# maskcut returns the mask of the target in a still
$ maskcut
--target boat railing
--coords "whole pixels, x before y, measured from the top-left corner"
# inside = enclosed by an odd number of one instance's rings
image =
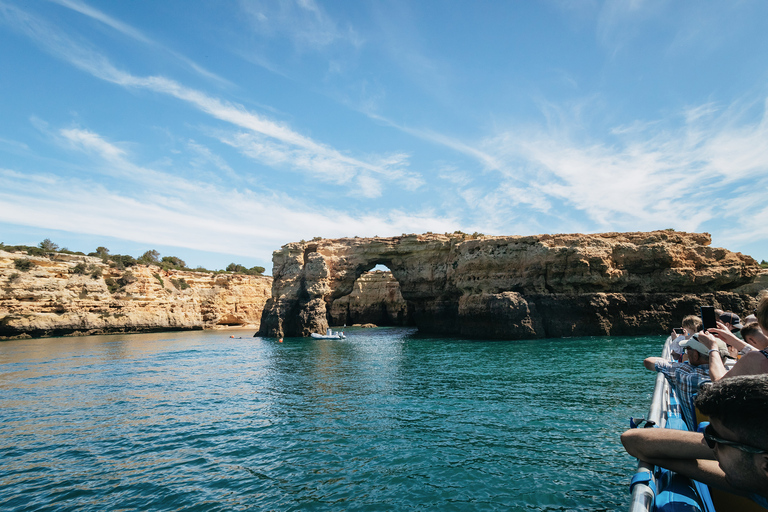
[[[638,466],[631,482],[631,499],[629,512],[651,512],[654,508],[654,503],[656,492],[656,487],[653,474],[655,466],[642,461],[638,461]],[[666,424],[666,416],[664,411],[668,410],[669,398],[669,387],[666,379],[662,373],[657,373],[647,421],[652,423],[663,429]],[[670,358],[670,345],[671,339],[667,339],[661,357]]]

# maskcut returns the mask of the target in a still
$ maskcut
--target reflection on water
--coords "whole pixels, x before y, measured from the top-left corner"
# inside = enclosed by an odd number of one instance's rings
[[[440,510],[609,510],[626,506],[626,483],[633,465],[617,440],[629,416],[645,414],[654,375],[642,369],[642,356],[658,352],[662,338],[585,339],[490,342],[423,338],[408,329],[349,329],[347,340],[267,339],[214,331],[0,341],[0,510],[54,509],[89,510],[117,509],[154,510],[190,509],[353,510],[413,509]]]

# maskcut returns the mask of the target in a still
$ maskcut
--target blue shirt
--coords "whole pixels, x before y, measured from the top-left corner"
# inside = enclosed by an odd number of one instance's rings
[[[768,508],[768,499],[760,495],[756,494],[752,494],[748,497],[759,505],[765,508]]]
[[[690,431],[696,431],[697,423],[696,418],[694,401],[696,397],[700,386],[705,383],[711,381],[709,374],[709,365],[694,366],[687,362],[678,363],[676,362],[656,361],[655,366],[656,371],[664,374],[671,386],[673,386],[679,401],[683,418],[687,426]]]

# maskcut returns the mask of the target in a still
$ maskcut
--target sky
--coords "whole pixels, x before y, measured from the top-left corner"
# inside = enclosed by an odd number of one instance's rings
[[[479,232],[490,235],[666,230],[711,232],[713,245],[768,260],[768,1],[688,2],[652,0],[602,1],[307,0],[263,1],[136,0],[129,2],[65,0],[0,1],[0,242],[35,246],[46,237],[69,250],[89,252],[102,245],[116,253],[137,256],[150,249],[184,259],[188,266],[221,269],[233,262],[272,269],[271,254],[286,243],[317,238],[393,236],[409,233]]]

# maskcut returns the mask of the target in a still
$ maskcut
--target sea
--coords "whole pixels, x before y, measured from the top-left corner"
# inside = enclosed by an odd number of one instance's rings
[[[224,330],[12,340],[0,342],[0,510],[99,511],[233,511],[590,511],[627,510],[630,496],[627,486],[637,464],[622,448],[619,438],[631,418],[647,415],[655,375],[642,367],[643,358],[660,354],[665,337],[600,337],[506,341],[468,340],[422,336],[413,328],[347,328],[347,340],[283,339],[253,337],[253,331]]]

